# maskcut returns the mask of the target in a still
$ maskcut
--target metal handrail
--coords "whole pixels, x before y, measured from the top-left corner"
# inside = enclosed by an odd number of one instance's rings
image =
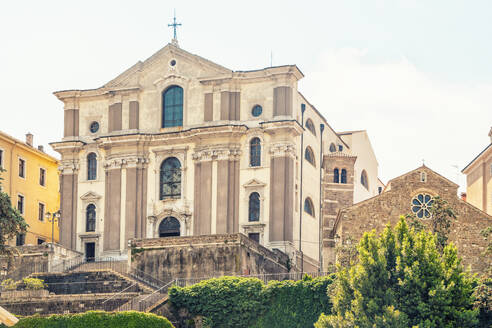
[[[118,295],[124,292],[130,288],[135,286],[138,284],[136,283],[132,284],[134,285],[129,286],[121,291],[112,295],[112,296],[103,301],[101,304],[105,304],[108,301],[114,298]]]

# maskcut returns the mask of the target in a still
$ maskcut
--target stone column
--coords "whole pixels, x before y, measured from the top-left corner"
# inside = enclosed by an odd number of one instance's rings
[[[76,158],[72,160],[62,160],[61,166],[59,168],[61,174],[60,177],[60,203],[61,217],[59,223],[59,233],[60,237],[59,240],[60,244],[69,249],[76,250],[77,227],[78,181],[79,162]]]
[[[121,159],[111,159],[106,161],[104,165],[105,169],[105,204],[104,227],[104,240],[103,251],[120,251],[120,240],[121,208],[121,189],[122,167],[123,163]]]

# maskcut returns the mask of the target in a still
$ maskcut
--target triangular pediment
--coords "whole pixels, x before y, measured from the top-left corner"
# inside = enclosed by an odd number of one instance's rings
[[[102,196],[94,192],[90,191],[80,197],[81,200],[88,201],[92,201],[99,200]]]
[[[248,183],[243,184],[244,189],[245,188],[262,187],[266,186],[266,184],[256,179],[252,179],[247,182]]]
[[[164,77],[169,75],[182,76],[188,78],[206,78],[232,74],[232,71],[224,67],[206,59],[188,52],[173,44],[168,44],[150,57],[144,61],[140,61],[103,86],[104,88],[111,89],[115,88],[134,87],[145,85],[147,77],[153,81],[158,77]],[[176,62],[175,66],[169,65],[172,60]]]

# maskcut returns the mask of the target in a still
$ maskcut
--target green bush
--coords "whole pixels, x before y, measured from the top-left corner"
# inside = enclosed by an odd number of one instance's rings
[[[170,289],[169,294],[171,303],[178,308],[185,308],[193,315],[206,317],[205,322],[208,326],[216,328],[226,327],[247,328],[253,327],[258,328],[297,328],[312,327],[314,323],[322,312],[330,313],[331,305],[326,292],[328,286],[333,282],[334,276],[311,279],[307,277],[300,281],[271,281],[268,285],[264,285],[259,279],[253,278],[227,277],[206,280],[194,285],[182,288],[174,286]]]
[[[45,281],[37,278],[31,278],[27,277],[22,280],[25,286],[25,289],[30,290],[39,290],[43,289],[48,286],[43,282]]]
[[[172,324],[165,318],[152,314],[137,312],[132,311],[111,313],[99,311],[90,311],[80,314],[58,315],[54,315],[47,317],[33,316],[20,319],[14,328],[102,328],[137,328],[141,327],[150,328],[174,328]]]
[[[16,290],[19,283],[19,282],[14,280],[10,278],[7,279],[1,282],[1,287],[2,287],[7,290]]]

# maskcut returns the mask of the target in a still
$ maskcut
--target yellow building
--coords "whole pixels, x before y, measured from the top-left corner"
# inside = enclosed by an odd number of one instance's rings
[[[467,176],[467,193],[466,198],[468,202],[489,214],[492,215],[492,127],[489,134],[491,140],[490,144],[461,171]]]
[[[12,204],[19,209],[29,226],[27,234],[20,235],[12,244],[23,245],[34,245],[52,241],[52,224],[45,216],[47,212],[53,213],[59,209],[60,198],[59,187],[58,160],[44,152],[42,146],[33,147],[33,134],[27,133],[25,142],[18,140],[0,131],[0,166],[7,171],[1,173],[2,191],[6,192],[11,198]],[[54,225],[54,241],[57,242],[59,237],[57,221]]]

